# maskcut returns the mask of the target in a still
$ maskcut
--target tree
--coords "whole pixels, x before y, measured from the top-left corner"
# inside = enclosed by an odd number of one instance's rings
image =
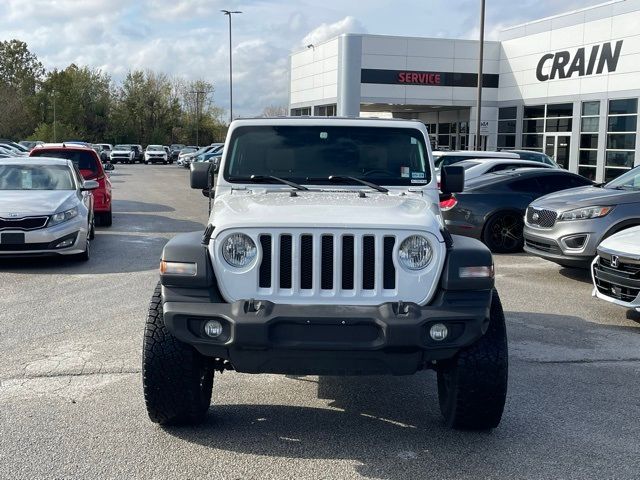
[[[261,116],[265,118],[288,116],[288,107],[285,105],[271,105],[266,107],[265,107],[263,111]]]
[[[44,68],[35,55],[29,51],[26,43],[15,39],[7,41],[0,41],[0,137],[20,138],[25,136],[31,132],[36,121],[33,98],[44,72]]]

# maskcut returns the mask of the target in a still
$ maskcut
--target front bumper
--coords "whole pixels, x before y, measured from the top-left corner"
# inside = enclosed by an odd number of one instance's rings
[[[640,311],[640,274],[627,271],[623,268],[613,267],[601,261],[602,257],[598,256],[594,260],[591,265],[591,271],[594,288],[592,292],[592,296],[623,307]],[[634,270],[640,269],[640,265],[638,265]],[[605,260],[611,259],[609,255]]]
[[[487,330],[492,290],[450,292],[442,291],[428,307],[415,304],[387,303],[376,306],[320,305],[285,305],[264,301],[241,300],[233,303],[210,303],[206,294],[194,297],[192,289],[183,294],[177,289],[163,286],[164,320],[167,327],[178,339],[192,345],[204,355],[229,361],[237,371],[248,373],[274,373],[304,375],[413,374],[433,361],[451,358],[462,348],[476,342]],[[212,318],[223,324],[223,334],[217,339],[210,339],[204,332],[204,323]],[[444,341],[436,342],[429,337],[429,328],[436,323],[445,323],[450,333]]]
[[[72,255],[82,253],[85,248],[88,231],[87,222],[86,218],[79,216],[71,220],[55,226],[32,231],[6,230],[0,232],[0,257],[21,256],[64,255]],[[6,233],[24,233],[24,243],[17,244],[3,242],[2,235]],[[70,238],[75,240],[73,244],[67,247],[61,248],[55,248],[58,243]]]
[[[564,265],[588,268],[596,253],[597,247],[601,240],[602,233],[593,231],[592,225],[582,221],[563,222],[550,229],[535,228],[527,225],[524,228],[524,251],[548,260]],[[566,243],[572,239],[584,239],[584,242],[577,248],[570,248]]]

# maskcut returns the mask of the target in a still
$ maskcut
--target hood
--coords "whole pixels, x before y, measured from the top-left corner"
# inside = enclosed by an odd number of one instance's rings
[[[75,191],[65,190],[49,190],[45,191],[29,190],[23,191],[0,191],[0,217],[7,217],[15,213],[17,216],[48,215],[69,209],[76,205],[78,202]]]
[[[425,230],[437,233],[440,229],[439,209],[433,211],[429,199],[415,194],[404,195],[375,193],[367,193],[365,198],[360,197],[358,191],[344,191],[296,192],[297,196],[293,197],[289,192],[273,191],[260,191],[235,192],[216,198],[211,217],[217,233],[229,228],[271,227],[276,228],[347,228],[398,229]]]
[[[592,206],[605,206],[622,204],[640,202],[640,191],[630,191],[601,188],[589,186],[565,190],[544,196],[536,200],[532,204],[533,207],[560,211]]]
[[[608,253],[631,257],[640,260],[640,227],[631,227],[609,237],[603,241],[602,241],[597,250],[602,250]]]

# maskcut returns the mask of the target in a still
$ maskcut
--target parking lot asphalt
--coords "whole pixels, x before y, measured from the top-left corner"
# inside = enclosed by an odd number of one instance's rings
[[[149,421],[144,407],[140,374],[142,335],[148,300],[157,281],[157,266],[163,244],[177,233],[202,229],[207,215],[207,201],[199,192],[188,190],[188,171],[175,166],[118,165],[112,175],[115,201],[113,227],[98,229],[90,262],[82,264],[56,259],[0,261],[0,478],[214,478],[218,479],[333,478],[415,479],[446,478],[599,478],[638,479],[640,467],[640,316],[591,298],[590,280],[585,272],[564,269],[528,255],[496,256],[497,283],[506,313],[510,352],[510,375],[507,405],[501,425],[491,433],[454,432],[443,427],[438,409],[435,375],[427,371],[411,377],[365,377],[361,378],[257,376],[227,372],[216,376],[211,410],[205,424],[194,428],[161,428]]]

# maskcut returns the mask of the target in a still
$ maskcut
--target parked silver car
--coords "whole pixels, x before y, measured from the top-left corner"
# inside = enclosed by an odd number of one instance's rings
[[[590,186],[571,189],[548,195],[535,200],[526,210],[524,234],[526,251],[564,266],[588,268],[596,254],[596,249],[603,239],[629,227],[640,225],[640,167],[637,167],[601,187]]]
[[[0,258],[11,256],[67,255],[85,261],[90,257],[90,241],[94,235],[93,197],[90,191],[98,188],[98,181],[85,180],[72,162],[68,160],[39,157],[25,159],[25,157],[0,159]]]
[[[631,309],[640,310],[640,247],[638,239],[640,235],[640,227],[632,227],[616,234],[604,240],[599,246],[597,250],[598,255],[592,264],[592,276],[594,284],[593,296],[606,301]]]

